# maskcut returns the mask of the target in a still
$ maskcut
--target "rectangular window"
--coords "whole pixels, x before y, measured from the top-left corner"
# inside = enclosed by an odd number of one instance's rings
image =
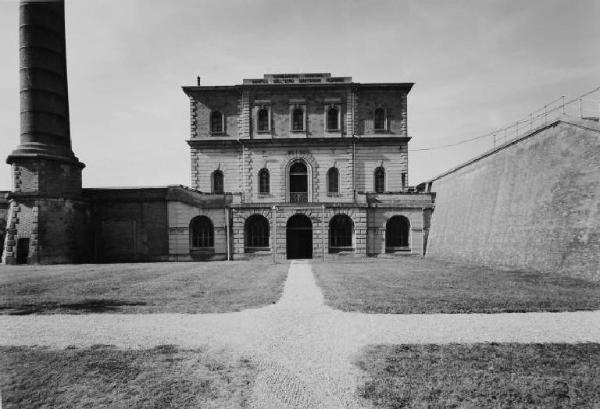
[[[255,128],[255,132],[264,134],[265,133],[270,133],[272,128],[271,121],[272,121],[271,114],[271,101],[267,100],[254,100],[254,120],[256,125]]]
[[[210,117],[210,128],[211,134],[216,135],[220,135],[224,133],[224,118],[223,114],[219,111],[212,111]]]
[[[374,111],[374,130],[377,131],[385,131],[387,126],[387,114],[386,110],[380,107]]]
[[[329,106],[326,110],[326,123],[327,131],[331,132],[340,130],[340,111],[338,107],[334,106]]]
[[[292,131],[304,131],[304,110],[300,108],[295,108],[292,113]]]
[[[306,132],[307,112],[307,107],[306,103],[304,99],[298,99],[292,100],[291,98],[289,107],[290,123],[290,132]]]

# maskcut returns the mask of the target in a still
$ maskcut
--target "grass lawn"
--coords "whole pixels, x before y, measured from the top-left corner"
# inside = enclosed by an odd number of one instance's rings
[[[91,265],[15,266],[0,266],[0,314],[67,313],[109,312],[114,313],[152,313],[163,312],[198,313],[227,312],[262,306],[276,302],[281,296],[289,265],[239,261],[235,262],[184,263],[101,264]]]
[[[326,303],[331,307],[346,311],[357,311],[370,313],[472,313],[593,310],[600,309],[600,284],[583,280],[555,275],[530,272],[497,270],[484,267],[445,262],[417,257],[400,257],[394,260],[371,260],[367,262],[352,262],[316,264],[312,266],[318,284],[324,292]]]
[[[171,346],[164,346],[149,350],[120,350],[107,346],[100,346],[87,349],[73,349],[57,350],[23,347],[0,347],[0,385],[2,393],[2,408],[165,408],[247,408],[247,402],[257,370],[254,364],[247,359],[234,357],[222,351],[188,350],[178,350]]]
[[[380,345],[369,347],[356,363],[365,373],[365,382],[359,389],[359,394],[370,401],[378,408],[541,408],[597,408],[600,402],[600,389],[597,384],[600,377],[600,344],[451,344],[447,345]]]

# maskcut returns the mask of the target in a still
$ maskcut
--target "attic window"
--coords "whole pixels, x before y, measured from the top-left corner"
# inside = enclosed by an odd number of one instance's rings
[[[386,115],[386,111],[382,108],[377,108],[374,113],[374,130],[377,131],[385,131],[386,129],[386,124],[387,120]]]
[[[211,134],[223,134],[224,132],[224,119],[223,115],[219,110],[211,112],[210,119],[210,128]]]

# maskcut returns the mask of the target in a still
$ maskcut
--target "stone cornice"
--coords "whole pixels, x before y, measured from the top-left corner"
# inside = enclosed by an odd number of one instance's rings
[[[225,86],[182,86],[182,91],[189,96],[191,93],[221,91],[239,91],[243,89],[250,89],[254,90],[267,89],[271,90],[278,89],[282,89],[297,88],[301,89],[310,88],[329,88],[348,89],[352,88],[357,89],[401,89],[409,93],[415,83],[306,83],[304,84],[264,84],[242,85],[241,84]]]
[[[368,137],[316,138],[291,138],[239,139],[191,139],[186,141],[191,148],[220,148],[248,146],[287,146],[309,148],[307,147],[326,146],[350,146],[353,142],[358,146],[365,146],[392,145],[406,143],[410,141],[411,137],[401,137],[387,136],[383,137],[377,136]]]

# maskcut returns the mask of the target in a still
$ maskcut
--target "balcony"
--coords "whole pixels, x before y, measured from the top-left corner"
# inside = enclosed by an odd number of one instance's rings
[[[290,192],[290,202],[298,203],[302,202],[303,203],[308,202],[308,193],[306,192]]]

